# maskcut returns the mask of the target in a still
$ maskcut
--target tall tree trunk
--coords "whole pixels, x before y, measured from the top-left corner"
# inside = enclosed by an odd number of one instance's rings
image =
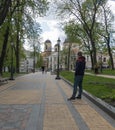
[[[1,5],[0,12],[0,27],[2,25],[8,13],[9,8],[11,5],[11,0],[2,0],[1,4],[0,7]]]
[[[68,67],[67,68],[69,72],[70,66],[70,53],[71,47],[71,43],[69,43],[68,54]]]
[[[4,40],[2,48],[1,56],[0,61],[0,73],[2,76],[2,71],[5,57],[6,53],[7,46],[8,42],[9,34],[10,29],[9,26],[7,26],[6,31],[4,36]]]
[[[17,15],[16,22],[17,32],[16,45],[16,73],[19,73],[20,61],[20,56],[19,58],[20,54],[20,17],[19,19],[20,15],[20,10],[19,12],[20,8],[19,6],[20,2],[21,1],[17,0],[17,9],[16,13]]]
[[[90,36],[91,40],[92,50],[93,62],[92,61],[93,65],[92,67],[93,67],[94,70],[94,67],[97,63],[96,50],[95,43]]]
[[[114,70],[114,65],[112,53],[110,45],[110,36],[109,34],[107,41],[108,54],[109,54],[111,65],[111,69]]]
[[[20,64],[19,66],[20,62],[20,57],[19,59],[20,51],[20,47],[19,43],[20,45],[19,34],[19,29],[17,29],[17,34],[16,47],[16,73],[19,73],[19,68]]]
[[[93,68],[94,65],[93,60],[92,51],[90,51],[90,55],[91,61],[91,68],[93,71],[94,66]]]

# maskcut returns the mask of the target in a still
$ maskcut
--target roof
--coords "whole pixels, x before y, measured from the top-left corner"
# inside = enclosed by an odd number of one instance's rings
[[[51,43],[51,41],[50,40],[46,40],[45,43]]]

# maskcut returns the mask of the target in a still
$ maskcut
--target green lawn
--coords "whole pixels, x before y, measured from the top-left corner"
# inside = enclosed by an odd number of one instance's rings
[[[83,85],[83,89],[95,96],[106,101],[110,103],[115,103],[115,79],[112,79],[100,77],[88,75],[86,75],[84,76]],[[74,73],[72,72],[67,71],[63,71],[59,74],[62,76],[66,79],[73,83],[74,79]]]
[[[3,77],[5,77],[10,78],[11,74],[12,73],[6,72],[4,72],[2,76]],[[18,74],[16,73],[14,73],[13,76],[15,77],[26,74],[27,73],[22,72]]]
[[[99,69],[99,74],[114,75],[115,77],[115,70],[107,69],[102,69],[102,73],[101,74]],[[94,73],[94,71],[90,70],[86,70],[86,72]]]

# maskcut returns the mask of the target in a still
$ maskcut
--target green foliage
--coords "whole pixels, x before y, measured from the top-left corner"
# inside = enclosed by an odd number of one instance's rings
[[[39,53],[38,56],[37,63],[36,67],[40,68],[43,64],[43,58]]]
[[[85,43],[81,46],[84,48],[82,49],[86,51],[87,54],[89,52],[91,58],[92,68],[97,62],[97,53],[99,49],[99,51],[102,49],[104,53],[106,51],[108,53],[109,51],[107,51],[106,50],[107,47],[107,50],[111,50],[111,48],[109,46],[109,39],[108,35],[110,31],[111,17],[110,9],[109,9],[107,4],[107,0],[84,0],[86,1],[77,0],[67,1],[63,0],[59,2],[58,9],[60,9],[60,15],[63,17],[67,17],[73,22],[68,22],[68,24],[66,24],[64,30],[66,34],[69,41],[72,42],[76,42],[82,44],[80,43]],[[111,63],[113,64],[111,54],[110,56],[110,52],[108,55],[109,55],[111,59]],[[114,66],[112,64],[112,69],[113,67]],[[106,44],[108,41],[108,45]]]
[[[36,15],[38,18],[38,15],[41,16],[45,15],[46,11],[47,11],[49,2],[46,0],[25,0],[19,1],[15,0],[10,2],[12,2],[9,12],[7,14],[6,18],[4,22],[0,27],[0,57],[1,55],[4,38],[4,34],[6,31],[6,27],[10,27],[10,31],[8,40],[8,44],[6,42],[7,47],[5,51],[7,52],[6,57],[4,57],[4,66],[9,66],[9,65],[11,61],[11,56],[10,43],[13,42],[14,44],[14,52],[15,50],[14,57],[14,66],[16,63],[16,61],[19,61],[19,57],[21,58],[25,58],[23,47],[24,39],[28,37],[26,36],[37,39],[40,35],[41,30],[40,25],[40,24],[35,22]],[[4,8],[4,7],[5,6],[1,7]],[[3,67],[2,65],[1,69]],[[20,57],[19,55],[20,53]],[[16,60],[17,58],[18,60]]]
[[[80,24],[75,24],[75,22],[73,21],[69,21],[64,27],[65,34],[67,35],[67,38],[69,42],[74,43],[81,43],[81,42],[80,38],[83,32],[83,31]]]

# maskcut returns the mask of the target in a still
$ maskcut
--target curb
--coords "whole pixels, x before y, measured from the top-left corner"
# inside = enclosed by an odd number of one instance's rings
[[[112,106],[98,98],[94,96],[93,96],[84,90],[83,91],[83,95],[96,105],[109,115],[111,117],[114,119],[115,119],[115,107]],[[73,84],[67,80],[65,78],[61,77],[62,79],[72,87],[73,87]]]

